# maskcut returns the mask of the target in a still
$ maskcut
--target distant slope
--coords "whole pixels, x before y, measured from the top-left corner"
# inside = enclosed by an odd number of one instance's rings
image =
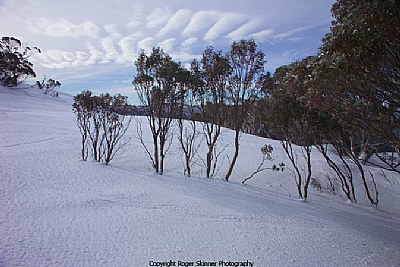
[[[134,137],[136,120],[132,123],[129,135],[131,139],[123,154],[118,155],[110,166],[93,162],[80,161],[80,137],[72,109],[72,97],[65,95],[55,98],[44,95],[39,91],[30,90],[25,93],[0,87],[0,266],[149,266],[149,261],[192,261],[213,261],[252,262],[256,267],[273,266],[394,266],[400,265],[400,242],[399,185],[379,178],[381,205],[379,210],[361,203],[366,203],[361,190],[358,195],[361,204],[351,204],[336,196],[312,190],[308,203],[296,199],[294,181],[289,170],[282,172],[265,172],[255,176],[247,185],[240,185],[241,181],[255,170],[261,159],[260,147],[268,142],[274,146],[274,165],[286,160],[278,142],[243,134],[239,159],[232,182],[204,178],[200,167],[194,167],[194,178],[182,177],[182,164],[179,148],[173,144],[167,158],[165,176],[154,175],[142,146]],[[315,166],[314,175],[323,181],[324,174],[329,171],[316,152],[313,161]],[[232,132],[225,129],[220,149],[232,141]],[[223,177],[227,161],[225,157],[225,165],[220,168],[219,177]],[[145,118],[138,118],[146,129]],[[380,170],[370,168],[378,177]],[[233,147],[227,147],[228,156]]]

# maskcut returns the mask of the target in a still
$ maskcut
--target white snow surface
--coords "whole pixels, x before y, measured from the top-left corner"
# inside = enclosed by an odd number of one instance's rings
[[[266,144],[274,145],[273,162],[265,162],[269,166],[283,162],[289,166],[278,141],[242,134],[240,155],[231,181],[227,182],[222,179],[227,168],[228,156],[232,154],[233,133],[225,128],[220,148],[227,146],[223,164],[215,179],[205,178],[198,159],[191,178],[183,176],[182,156],[175,136],[165,164],[165,174],[161,176],[154,173],[144,150],[136,137],[136,119],[132,121],[127,137],[130,141],[108,166],[102,163],[80,160],[80,136],[72,110],[72,97],[64,94],[57,98],[45,95],[39,90],[11,90],[0,86],[0,266],[122,266],[143,267],[160,262],[179,261],[193,262],[196,267],[196,261],[217,261],[250,262],[256,267],[273,266],[400,266],[400,177],[387,172],[385,180],[378,168],[367,167],[375,176],[380,190],[378,210],[372,207],[367,202],[361,186],[357,184],[358,204],[348,203],[342,196],[312,189],[307,202],[297,200],[294,179],[289,169],[282,172],[261,172],[242,186],[241,181],[256,169],[262,158],[260,147]],[[318,153],[313,151],[313,175],[325,187],[325,175],[331,173]],[[143,124],[146,140],[150,141],[145,118],[138,118]]]

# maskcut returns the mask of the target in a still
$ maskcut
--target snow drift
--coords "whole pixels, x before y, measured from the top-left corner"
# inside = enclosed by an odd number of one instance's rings
[[[135,138],[135,124],[133,119],[129,134],[130,142],[109,166],[95,162],[80,161],[80,135],[74,120],[71,96],[60,94],[58,98],[48,96],[37,90],[20,91],[0,87],[0,266],[163,266],[151,264],[174,262],[177,267],[179,261],[199,267],[198,262],[215,262],[218,267],[220,262],[250,262],[255,266],[396,266],[400,264],[400,192],[399,177],[389,173],[384,180],[379,169],[369,168],[375,175],[381,192],[379,210],[369,206],[362,191],[358,192],[359,204],[346,203],[340,196],[312,189],[307,202],[297,201],[294,181],[289,169],[282,172],[261,172],[242,186],[241,181],[256,169],[262,158],[259,147],[270,143],[274,148],[272,164],[287,163],[278,142],[243,134],[239,159],[231,182],[203,178],[202,168],[195,165],[192,178],[184,177],[179,147],[173,144],[166,159],[165,176],[155,175],[140,143]],[[324,176],[330,172],[315,150],[313,156],[314,177],[324,185]],[[232,132],[225,129],[220,147],[228,146],[226,152],[229,156]],[[218,176],[223,177],[227,164],[222,164]],[[139,118],[145,127],[145,118]]]

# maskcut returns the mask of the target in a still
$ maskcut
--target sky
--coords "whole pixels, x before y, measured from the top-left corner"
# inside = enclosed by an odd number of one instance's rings
[[[330,9],[335,0],[172,0],[109,0],[105,1],[71,0],[0,0],[0,36],[14,36],[29,46],[38,46],[43,53],[32,55],[30,59],[37,75],[36,80],[41,80],[44,75],[62,82],[62,86],[60,90],[74,95],[84,90],[90,90],[97,94],[108,92],[112,94],[120,93],[129,96],[130,103],[137,104],[134,88],[131,82],[135,74],[134,62],[140,49],[151,51],[152,47],[159,46],[175,60],[185,65],[195,58],[199,58],[208,45],[228,52],[233,41],[254,38],[259,48],[265,53],[267,61],[265,69],[273,73],[277,67],[316,54],[322,38],[329,30],[332,20]]]

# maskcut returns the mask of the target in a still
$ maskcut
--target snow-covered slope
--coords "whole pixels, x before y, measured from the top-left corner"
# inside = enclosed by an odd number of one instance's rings
[[[132,123],[129,135],[131,139],[123,154],[118,155],[110,165],[80,161],[80,137],[71,107],[73,97],[65,95],[54,98],[33,90],[25,92],[0,88],[0,266],[167,266],[157,262],[170,262],[168,266],[178,266],[178,261],[194,262],[192,266],[197,266],[196,261],[216,262],[216,266],[238,266],[234,262],[251,263],[256,266],[400,266],[400,225],[398,177],[390,177],[392,183],[380,178],[381,197],[380,210],[367,206],[362,191],[358,193],[361,204],[349,204],[338,196],[312,190],[308,202],[296,200],[294,181],[289,171],[279,172],[266,172],[256,175],[246,186],[239,183],[255,170],[261,159],[260,147],[266,143],[274,145],[275,165],[286,160],[276,141],[244,135],[238,164],[231,182],[215,179],[202,178],[201,167],[195,167],[193,178],[182,177],[182,163],[179,149],[173,145],[167,159],[165,176],[155,175],[139,142],[134,137],[136,120]],[[314,158],[314,177],[322,179],[328,170],[316,152]],[[220,148],[232,141],[232,132],[225,130]],[[226,166],[222,166],[219,175],[223,176]],[[381,171],[370,168],[378,176]],[[227,147],[227,156],[233,147]],[[219,261],[223,261],[228,265],[220,265]]]

